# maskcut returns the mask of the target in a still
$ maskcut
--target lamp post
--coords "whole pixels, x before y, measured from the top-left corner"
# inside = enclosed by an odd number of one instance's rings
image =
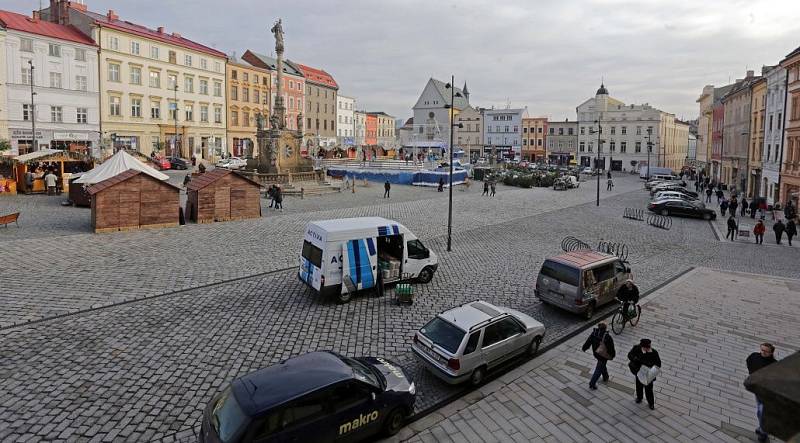
[[[597,152],[595,162],[595,167],[597,175],[596,205],[599,206],[600,186],[600,171],[599,164],[601,145],[601,137],[600,139],[601,132],[601,128],[599,119],[594,121],[597,125],[597,132],[596,130],[598,136],[597,141]]]
[[[454,137],[453,128],[458,127],[463,129],[463,124],[454,124],[454,97],[462,97],[461,93],[455,93],[454,80],[454,76],[451,76],[451,82],[445,85],[445,87],[451,90],[451,100],[450,104],[445,106],[450,108],[450,130],[449,159],[449,188],[448,211],[448,225],[447,250],[450,253],[451,249],[452,217],[453,177],[453,143]]]
[[[175,135],[174,133],[173,150],[173,156],[180,157],[180,152],[177,156],[175,153],[176,150],[178,150],[178,114],[179,110],[177,98],[178,87],[177,80],[176,76],[174,87],[174,104],[175,108],[174,115],[174,129]]]
[[[647,170],[646,181],[650,180],[651,165],[650,164],[650,154],[652,150],[652,144],[651,139],[652,129],[648,127],[647,132],[647,137],[646,137],[648,141],[647,144],[647,159],[648,157],[647,164]]]
[[[35,125],[36,114],[35,109],[34,97],[36,94],[34,91],[34,66],[31,59],[27,61],[30,66],[30,75],[31,97],[31,113],[30,113],[32,129],[32,152],[38,150],[38,144],[36,140]]]

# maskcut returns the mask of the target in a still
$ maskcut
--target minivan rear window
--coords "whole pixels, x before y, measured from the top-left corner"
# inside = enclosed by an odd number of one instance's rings
[[[549,260],[546,260],[541,267],[540,274],[570,285],[577,287],[579,283],[580,271],[576,268],[568,266],[564,264]]]
[[[302,257],[308,260],[315,266],[318,268],[321,268],[322,258],[322,250],[305,239],[303,246],[302,253]]]
[[[423,327],[420,332],[426,337],[442,348],[453,354],[457,351],[466,333],[465,331],[438,317],[436,317]]]

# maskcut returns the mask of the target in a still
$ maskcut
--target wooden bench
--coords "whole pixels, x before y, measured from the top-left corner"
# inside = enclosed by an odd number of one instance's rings
[[[4,225],[7,229],[9,223],[15,223],[17,227],[19,227],[18,223],[18,219],[20,214],[18,211],[17,213],[13,213],[6,215],[4,215],[0,216],[0,224]]]

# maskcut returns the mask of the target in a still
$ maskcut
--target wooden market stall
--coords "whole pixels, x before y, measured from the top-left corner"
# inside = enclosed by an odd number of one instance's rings
[[[163,180],[159,180],[139,170],[130,169],[117,175],[104,180],[89,187],[88,192],[91,198],[91,223],[95,233],[144,228],[179,226],[179,188]]]
[[[196,176],[187,186],[187,206],[186,211],[190,220],[201,223],[205,223],[261,217],[260,192],[260,184],[227,169],[218,168]]]
[[[169,179],[169,177],[146,164],[124,150],[120,150],[115,154],[108,158],[100,164],[91,170],[84,173],[77,174],[70,180],[69,196],[72,203],[77,206],[91,207],[91,198],[87,191],[89,187],[128,170],[138,170],[156,179],[164,181]]]
[[[13,179],[16,183],[16,190],[28,193],[43,193],[47,191],[44,182],[44,177],[50,169],[59,177],[59,190],[68,191],[70,177],[75,173],[86,171],[92,168],[94,163],[92,159],[80,153],[51,149],[44,149],[15,157],[3,158],[1,161],[12,164]],[[29,170],[34,177],[32,188],[26,185],[26,174]]]

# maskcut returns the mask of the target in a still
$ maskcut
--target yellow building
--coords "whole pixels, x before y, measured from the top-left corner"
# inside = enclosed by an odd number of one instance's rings
[[[228,118],[227,145],[232,155],[240,157],[253,157],[258,152],[256,134],[258,116],[262,115],[265,129],[269,129],[269,114],[271,94],[271,74],[268,70],[251,66],[245,63],[238,63],[228,62],[226,69],[226,78],[228,91],[227,98],[227,112]]]
[[[226,149],[225,54],[185,38],[176,32],[168,33],[162,26],[155,30],[122,20],[110,9],[105,15],[88,11],[84,4],[65,0],[51,1],[51,7],[43,11],[51,21],[73,25],[92,38],[100,48],[100,123],[103,143],[108,147],[130,149],[148,155],[155,150],[187,158],[195,157],[213,162]]]
[[[748,188],[746,194],[748,198],[756,197],[764,195],[764,190],[759,189],[762,175],[762,159],[764,140],[766,105],[767,81],[766,76],[762,76],[751,85],[751,91],[750,140],[750,145],[748,151]]]
[[[659,126],[659,138],[663,155],[663,160],[661,166],[669,168],[675,171],[680,171],[685,164],[688,157],[688,149],[689,127],[688,123],[683,122],[675,118],[674,114],[661,112],[661,120]]]

